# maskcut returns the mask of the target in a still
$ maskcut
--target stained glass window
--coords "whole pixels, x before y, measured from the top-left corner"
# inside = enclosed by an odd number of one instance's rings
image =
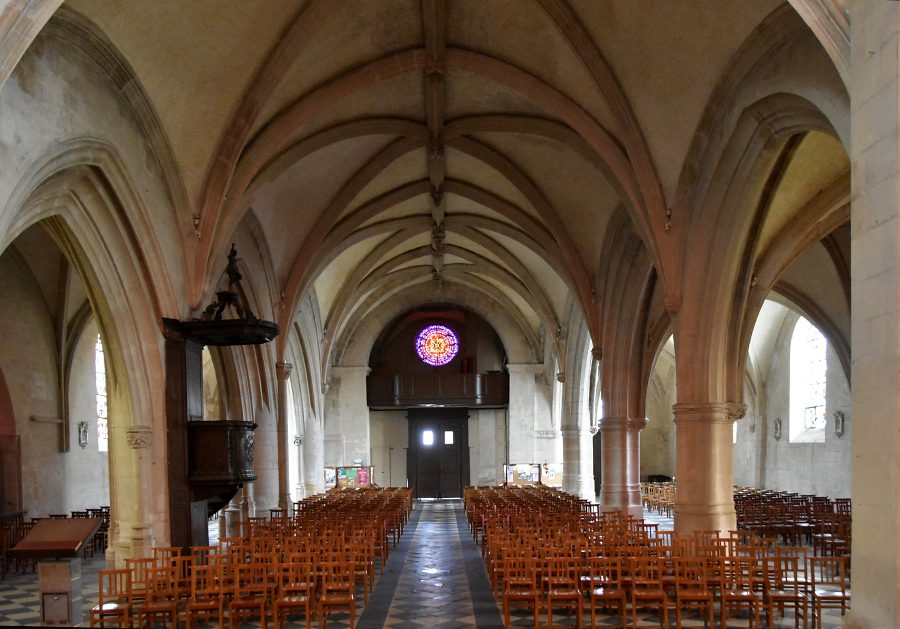
[[[429,325],[422,329],[416,337],[416,351],[422,361],[433,366],[440,366],[449,363],[457,354],[459,347],[458,336],[449,328],[442,325]]]

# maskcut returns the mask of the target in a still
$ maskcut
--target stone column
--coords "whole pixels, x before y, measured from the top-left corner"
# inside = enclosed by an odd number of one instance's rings
[[[303,442],[306,434],[298,433],[297,438],[298,441],[291,446],[297,449],[298,463],[298,477],[296,490],[298,499],[301,500],[307,496],[305,479],[306,473],[305,468]]]
[[[743,416],[745,406],[724,402],[711,402],[699,404],[678,403],[673,406],[676,426],[676,472],[677,490],[675,527],[679,533],[689,533],[696,529],[729,531],[736,528],[736,517],[733,499],[733,453],[732,430],[733,422]]]
[[[324,484],[324,448],[321,422],[315,416],[311,416],[304,426],[304,433],[302,446],[304,470],[303,477],[306,497],[322,492]]]
[[[241,504],[243,497],[243,490],[239,490],[222,511],[222,515],[219,519],[219,530],[220,538],[225,537],[238,537],[241,533],[240,528],[241,514],[242,516]]]
[[[332,382],[332,388],[337,388],[336,408],[339,418],[340,433],[343,438],[343,460],[337,462],[342,465],[353,465],[355,461],[361,461],[361,465],[370,465],[370,431],[369,414],[366,395],[366,378],[371,370],[366,366],[355,366],[351,367],[332,367],[332,379],[340,382]]]
[[[643,512],[640,485],[640,432],[646,425],[646,418],[605,417],[600,421],[601,446],[602,486],[599,493],[599,501],[605,511],[624,511],[632,515],[641,516]]]
[[[277,424],[277,411],[266,404],[256,409],[254,416],[257,427],[254,431],[254,471],[257,479],[249,485],[253,503],[253,509],[263,515],[269,515],[268,510],[277,507],[280,493],[279,440],[279,434]]]
[[[154,496],[150,470],[154,454],[151,450],[153,430],[150,426],[133,426],[123,429],[113,423],[114,404],[121,403],[110,390],[110,438],[109,443],[110,469],[110,527],[106,555],[109,566],[124,567],[124,559],[134,557],[145,557],[152,554],[152,548],[157,542],[148,516]]]
[[[277,445],[278,467],[278,508],[286,510],[290,509],[289,481],[288,474],[289,470],[288,455],[288,434],[287,423],[288,419],[287,398],[287,385],[292,369],[292,364],[280,362],[276,364],[277,384]]]
[[[580,383],[572,382],[574,379],[563,374],[557,374],[557,380],[564,384],[561,426],[563,446],[563,466],[562,487],[564,491],[591,501],[595,498],[592,466],[593,462],[592,448],[593,444],[592,436],[585,424],[587,408],[583,388]]]
[[[898,522],[900,484],[898,434],[900,426],[900,348],[898,240],[900,149],[897,126],[900,119],[900,62],[900,6],[895,2],[853,2],[851,6],[851,149],[853,202],[851,246],[852,316],[851,320],[853,432],[852,503],[853,513],[853,605],[844,627],[900,627],[900,552]]]

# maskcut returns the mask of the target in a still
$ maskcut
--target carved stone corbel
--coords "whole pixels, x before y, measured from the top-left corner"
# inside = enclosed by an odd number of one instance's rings
[[[152,428],[148,426],[136,426],[126,430],[126,439],[129,445],[133,449],[145,449],[150,447],[152,442]]]

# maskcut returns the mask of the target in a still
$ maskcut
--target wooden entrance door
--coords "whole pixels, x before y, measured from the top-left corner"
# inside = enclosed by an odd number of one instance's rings
[[[461,498],[463,487],[468,484],[469,476],[467,425],[468,409],[409,409],[409,454],[408,467],[411,485],[417,498]]]

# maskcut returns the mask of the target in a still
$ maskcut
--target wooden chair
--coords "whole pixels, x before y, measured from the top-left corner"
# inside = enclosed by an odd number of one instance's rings
[[[231,600],[228,604],[229,614],[229,628],[239,627],[243,618],[259,618],[262,629],[266,628],[267,604],[271,596],[272,584],[269,564],[257,562],[239,563],[234,566],[234,580]]]
[[[152,557],[143,557],[141,558],[126,558],[125,563],[126,567],[131,573],[130,578],[129,601],[133,608],[144,601],[149,596],[150,585],[153,569],[156,565],[156,560]]]
[[[589,591],[591,611],[591,625],[592,629],[596,626],[596,609],[616,607],[619,616],[622,629],[626,627],[626,614],[627,608],[626,591],[621,582],[623,567],[622,557],[608,557],[594,556],[589,559],[589,567],[591,588]]]
[[[765,563],[766,570],[765,601],[768,625],[769,629],[773,629],[776,605],[783,617],[785,606],[790,605],[794,607],[795,619],[795,627],[799,627],[799,622],[802,617],[804,629],[808,629],[808,603],[804,584],[798,580],[798,557],[790,555],[780,555],[769,558]]]
[[[511,551],[504,554],[504,572],[502,602],[505,628],[511,627],[511,608],[524,603],[530,606],[533,611],[535,628],[539,627],[539,619],[541,590],[538,585],[538,576],[534,559],[529,552],[524,551],[517,553]]]
[[[721,629],[726,629],[728,615],[733,611],[746,607],[748,612],[750,629],[755,626],[761,629],[760,611],[762,603],[762,595],[758,587],[755,566],[756,560],[747,556],[728,556],[723,559],[723,584],[720,597],[721,611]]]
[[[193,564],[190,572],[191,582],[191,593],[185,608],[186,622],[187,628],[191,629],[197,621],[209,622],[214,615],[220,629],[224,626],[224,614],[222,590],[218,570],[215,565],[201,564]]]
[[[120,627],[131,627],[131,611],[128,596],[131,571],[126,568],[120,569],[104,569],[98,570],[99,583],[98,590],[99,603],[90,610],[90,627],[98,626],[104,627],[111,622]]]
[[[278,577],[278,591],[273,603],[273,615],[276,628],[281,629],[287,621],[288,617],[302,608],[306,622],[306,629],[310,629],[314,591],[314,584],[313,567],[309,561],[293,561],[280,564]]]
[[[774,557],[792,556],[797,558],[796,584],[801,590],[805,596],[809,597],[811,590],[811,581],[807,569],[809,562],[808,548],[801,546],[774,546]]]
[[[630,557],[632,620],[633,626],[637,627],[637,612],[638,608],[654,607],[659,610],[660,620],[660,626],[664,628],[668,627],[668,598],[661,579],[662,568],[661,559],[656,556],[638,556]]]
[[[179,547],[153,547],[153,556],[158,566],[162,566],[170,564],[174,558],[181,556],[183,550]]]
[[[676,628],[681,629],[682,625],[682,609],[696,608],[704,617],[704,625],[711,628],[714,624],[714,595],[708,586],[707,573],[708,560],[704,557],[679,557],[675,559],[676,579],[675,596]]]
[[[352,548],[355,559],[354,572],[355,581],[362,581],[364,597],[364,604],[368,604],[368,597],[374,586],[374,570],[375,552],[374,539],[369,535],[355,535],[352,542]]]
[[[144,626],[154,626],[158,618],[166,625],[171,618],[172,626],[177,628],[178,614],[178,599],[176,593],[176,581],[175,566],[156,566],[151,569],[145,600],[133,608],[133,614],[139,625]]]
[[[321,629],[325,628],[327,617],[335,609],[339,610],[344,609],[348,610],[350,621],[350,629],[354,628],[355,620],[355,592],[354,561],[345,559],[328,560],[321,562],[322,578],[322,589],[318,601],[318,612]]]
[[[580,558],[569,555],[551,555],[546,559],[547,577],[547,588],[545,596],[547,604],[548,626],[553,627],[553,609],[555,605],[566,608],[574,607],[576,611],[576,621],[579,628],[583,626],[583,601],[582,594],[579,588],[579,564]]]
[[[822,609],[840,609],[842,617],[850,606],[851,593],[847,592],[846,581],[846,558],[840,556],[810,557],[811,599],[813,610],[813,628],[822,626]]]

